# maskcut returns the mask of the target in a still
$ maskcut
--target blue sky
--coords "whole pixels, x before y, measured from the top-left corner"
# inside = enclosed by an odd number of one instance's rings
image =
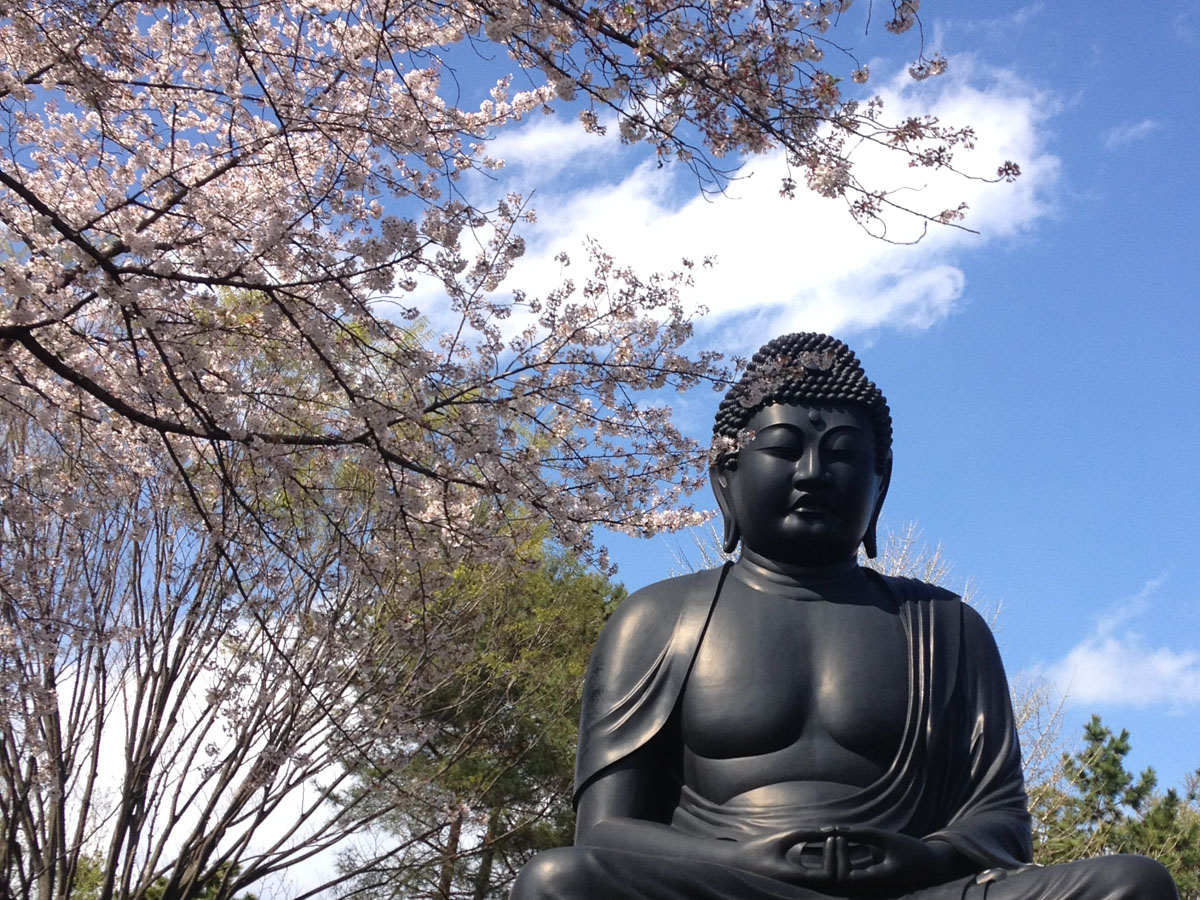
[[[894,529],[913,521],[953,564],[952,586],[971,578],[987,606],[998,607],[998,639],[1011,677],[1051,678],[1067,695],[1065,736],[1072,742],[1091,713],[1132,734],[1132,766],[1155,765],[1164,786],[1177,785],[1200,765],[1200,430],[1200,277],[1197,273],[1200,141],[1200,1],[1169,0],[1133,11],[1126,3],[928,3],[921,8],[928,43],[950,58],[949,74],[916,86],[903,73],[912,44],[885,37],[879,23],[864,37],[857,4],[839,38],[871,63],[871,88],[885,96],[888,109],[928,109],[979,131],[979,147],[963,166],[984,173],[1009,156],[1021,164],[1024,176],[1011,187],[921,177],[921,201],[966,199],[977,235],[945,229],[908,248],[864,238],[836,203],[806,196],[790,201],[778,198],[779,160],[751,159],[726,198],[707,202],[683,167],[658,169],[635,150],[585,134],[567,118],[541,117],[499,137],[492,151],[509,162],[499,181],[474,187],[475,191],[530,190],[540,219],[510,283],[534,292],[554,279],[558,249],[579,255],[586,236],[645,272],[676,267],[680,258],[716,254],[718,266],[701,272],[687,302],[709,307],[695,344],[746,355],[772,335],[790,330],[829,330],[851,343],[890,400],[896,425],[895,475],[884,517]],[[622,580],[632,588],[667,575],[674,562],[664,542],[617,539],[611,544]],[[718,398],[700,393],[675,401],[683,425],[705,436]]]

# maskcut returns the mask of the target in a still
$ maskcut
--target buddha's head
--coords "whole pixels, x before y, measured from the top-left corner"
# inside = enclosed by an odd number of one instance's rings
[[[854,556],[861,542],[871,558],[876,554],[875,528],[891,474],[891,416],[884,396],[865,375],[854,353],[842,342],[821,333],[786,334],[767,343],[754,355],[741,379],[728,391],[716,415],[710,479],[725,521],[724,547],[730,553],[742,539],[744,550],[777,562],[810,565],[839,562]]]

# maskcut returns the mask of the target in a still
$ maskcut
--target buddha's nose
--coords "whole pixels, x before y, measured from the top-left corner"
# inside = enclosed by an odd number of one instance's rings
[[[823,474],[818,452],[811,450],[802,455],[797,462],[794,479],[798,483],[820,480]]]

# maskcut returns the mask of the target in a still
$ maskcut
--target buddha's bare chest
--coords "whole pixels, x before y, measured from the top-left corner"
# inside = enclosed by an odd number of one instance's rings
[[[909,696],[910,650],[899,614],[874,605],[795,601],[734,590],[720,598],[700,647],[684,693],[680,722],[688,767],[704,780],[716,779],[715,793],[729,795],[768,784],[809,780],[866,783],[879,776],[894,756],[904,732]]]

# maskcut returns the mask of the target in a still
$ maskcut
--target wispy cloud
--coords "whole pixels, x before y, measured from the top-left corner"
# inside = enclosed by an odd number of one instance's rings
[[[1200,651],[1154,645],[1135,629],[1136,620],[1151,609],[1151,597],[1166,580],[1164,575],[1147,582],[1135,595],[1119,602],[1096,620],[1091,632],[1058,661],[1038,668],[1039,673],[1051,681],[1072,705],[1119,705],[1139,708],[1162,707],[1176,711],[1200,705]]]
[[[704,327],[721,328],[727,350],[741,352],[759,344],[764,333],[799,329],[857,332],[886,328],[928,328],[952,313],[966,290],[966,279],[956,261],[959,254],[1027,230],[1049,211],[1048,197],[1057,178],[1058,160],[1044,151],[1041,126],[1054,104],[1011,73],[982,70],[968,58],[954,58],[949,75],[917,86],[905,74],[879,87],[888,118],[933,114],[944,122],[973,126],[976,147],[959,161],[968,172],[988,175],[1007,158],[1019,161],[1023,176],[1014,184],[993,184],[910,167],[894,153],[865,144],[856,157],[863,182],[902,186],[896,201],[933,211],[968,203],[967,225],[981,234],[936,227],[916,246],[897,246],[868,236],[851,221],[842,203],[800,190],[791,201],[778,195],[786,167],[780,153],[752,159],[724,197],[703,198],[685,166],[658,168],[652,160],[613,175],[615,139],[582,134],[578,126],[541,119],[517,136],[497,143],[493,150],[509,162],[499,183],[479,186],[492,192],[536,185],[537,225],[525,233],[527,252],[509,278],[534,297],[554,287],[562,275],[555,257],[562,250],[579,259],[585,238],[594,238],[617,259],[643,273],[676,269],[682,260],[715,256],[717,267],[700,272],[685,300],[710,311]],[[904,242],[920,235],[919,223],[896,217],[888,237]],[[750,318],[756,327],[736,329],[746,346],[729,346],[728,317]]]
[[[1042,16],[1045,11],[1045,2],[1034,2],[1019,7],[999,17],[983,19],[969,19],[956,23],[955,27],[965,32],[981,32],[995,40],[1006,38],[1025,27],[1028,23]]]
[[[619,142],[586,132],[579,123],[557,116],[545,116],[536,118],[524,127],[511,129],[501,134],[489,147],[489,154],[506,160],[510,171],[514,168],[524,168],[543,181],[556,177],[569,165],[575,168],[585,170],[597,168],[601,164],[611,164],[615,155],[621,150]]]
[[[1167,581],[1168,575],[1164,573],[1154,578],[1150,579],[1135,593],[1118,601],[1096,618],[1094,633],[1098,636],[1112,636],[1121,628],[1144,614],[1149,607],[1150,599]]]
[[[1178,13],[1172,22],[1172,31],[1176,39],[1182,43],[1189,44],[1194,43],[1196,30],[1194,24],[1196,13],[1195,8]]]
[[[1155,119],[1147,118],[1140,121],[1122,124],[1109,129],[1104,135],[1104,144],[1109,150],[1119,149],[1136,142],[1146,139],[1163,127],[1163,123]]]

